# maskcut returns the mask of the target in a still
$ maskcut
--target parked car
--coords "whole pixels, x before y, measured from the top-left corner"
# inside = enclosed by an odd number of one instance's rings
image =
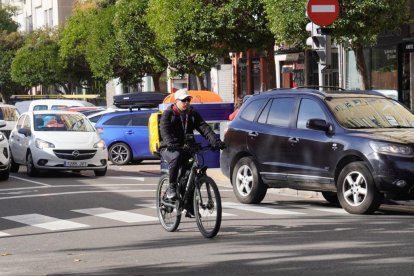
[[[369,91],[353,91],[331,93],[307,89],[287,89],[271,91],[252,96],[244,103],[235,119],[230,123],[223,140],[228,146],[221,154],[221,171],[230,178],[236,198],[243,203],[260,203],[264,198],[268,188],[291,188],[301,190],[319,191],[330,202],[338,202],[348,213],[363,214],[371,213],[378,209],[384,197],[392,199],[414,199],[414,115],[400,103],[377,92]]]
[[[26,165],[28,175],[33,176],[38,175],[39,171],[48,170],[72,170],[76,171],[85,170],[93,170],[96,176],[105,176],[107,169],[107,160],[108,156],[105,142],[100,137],[95,129],[84,115],[79,113],[67,111],[36,111],[23,113],[19,118],[16,126],[13,130],[10,136],[10,145],[12,156],[11,166],[10,170],[17,173],[20,165]]]
[[[11,130],[15,127],[17,120],[20,114],[19,113],[17,109],[14,105],[4,104],[0,104],[0,120],[4,120],[6,124],[2,127],[0,127],[0,130],[7,138],[8,139],[10,135]]]
[[[35,100],[31,101],[29,106],[28,111],[45,110],[54,110],[65,109],[71,107],[91,107],[95,106],[93,104],[86,101],[77,100],[59,99],[43,99],[41,100]]]
[[[107,145],[108,149],[109,160],[114,164],[119,165],[123,165],[132,161],[139,162],[143,160],[154,159],[158,159],[158,157],[152,155],[149,149],[148,120],[150,115],[158,111],[154,109],[147,109],[149,110],[125,111],[117,111],[109,113],[103,115],[95,125],[96,128]]]
[[[1,131],[0,134],[0,180],[6,180],[9,178],[10,164],[10,156],[9,143],[7,138]],[[0,128],[5,127],[7,123],[3,120],[0,120]]]

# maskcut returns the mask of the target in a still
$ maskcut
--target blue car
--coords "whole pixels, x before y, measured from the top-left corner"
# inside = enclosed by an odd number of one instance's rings
[[[108,148],[108,156],[111,162],[116,165],[123,165],[132,162],[138,163],[143,160],[158,159],[158,157],[152,155],[149,149],[148,124],[148,120],[151,114],[157,112],[158,110],[153,109],[151,110],[123,111],[117,111],[105,114],[98,120],[95,126]]]

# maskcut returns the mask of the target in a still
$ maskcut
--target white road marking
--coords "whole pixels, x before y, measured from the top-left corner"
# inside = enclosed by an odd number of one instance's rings
[[[156,209],[155,203],[153,204],[135,204],[135,206],[141,207],[145,208]],[[228,213],[222,212],[222,216],[236,216],[238,215]],[[216,213],[213,214],[216,215]]]
[[[335,12],[335,5],[311,5],[311,12],[314,13],[331,13]]]
[[[68,220],[64,220],[60,219],[39,214],[25,214],[27,215],[8,216],[2,218],[24,224],[29,225],[54,231],[59,230],[75,229],[80,228],[89,227],[89,225],[73,222]]]
[[[128,177],[124,176],[126,177],[122,176],[117,177],[111,176],[105,176],[105,179],[119,179],[134,180],[143,181],[146,179],[143,177]],[[87,179],[87,181],[90,181],[90,179]]]
[[[10,236],[10,234],[4,232],[0,232],[0,237]]]
[[[223,202],[222,205],[226,208],[238,209],[239,210],[247,211],[259,213],[273,215],[303,215],[304,213],[280,209],[278,209],[266,207],[254,205],[250,205],[237,203],[229,202]]]
[[[343,209],[339,208],[332,208],[329,207],[325,208],[306,208],[309,209],[323,212],[327,212],[339,214],[350,215],[350,213],[349,213]]]
[[[95,216],[124,222],[129,223],[143,222],[150,221],[155,221],[159,219],[156,217],[144,215],[139,214],[125,211],[119,211],[111,209],[105,208],[90,208],[88,209],[83,209],[71,210],[75,212],[76,212]]]
[[[144,192],[148,192],[155,193],[155,190],[105,190],[103,191],[79,191],[71,192],[51,193],[42,194],[24,195],[18,196],[0,197],[0,200],[16,199],[21,198],[28,198],[43,197],[58,196],[65,195],[80,194],[84,194],[105,193],[131,193]]]
[[[42,186],[51,186],[51,185],[44,183],[40,182],[27,179],[15,176],[11,176],[10,174],[10,178],[14,178],[20,180],[32,183],[41,185]]]

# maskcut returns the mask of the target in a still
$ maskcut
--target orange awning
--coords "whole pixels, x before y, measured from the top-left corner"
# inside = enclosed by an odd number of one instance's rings
[[[204,90],[189,90],[188,92],[192,97],[192,103],[197,103],[216,102],[223,102],[223,99],[217,94],[213,92]],[[175,101],[174,97],[174,93],[172,93],[166,97],[163,102],[164,103],[174,103]]]

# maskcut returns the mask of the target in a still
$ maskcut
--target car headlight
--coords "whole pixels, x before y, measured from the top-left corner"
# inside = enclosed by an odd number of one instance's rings
[[[1,132],[0,133],[0,142],[6,139],[5,135]]]
[[[41,139],[36,139],[35,142],[35,146],[40,149],[51,148],[55,148],[55,145],[52,143],[45,141]]]
[[[413,151],[411,147],[403,145],[389,143],[377,142],[371,142],[370,145],[371,147],[374,151],[379,153],[391,155],[405,157],[413,157]]]
[[[94,144],[94,148],[99,148],[104,149],[106,148],[106,144],[105,143],[102,139],[100,140],[96,143]]]

